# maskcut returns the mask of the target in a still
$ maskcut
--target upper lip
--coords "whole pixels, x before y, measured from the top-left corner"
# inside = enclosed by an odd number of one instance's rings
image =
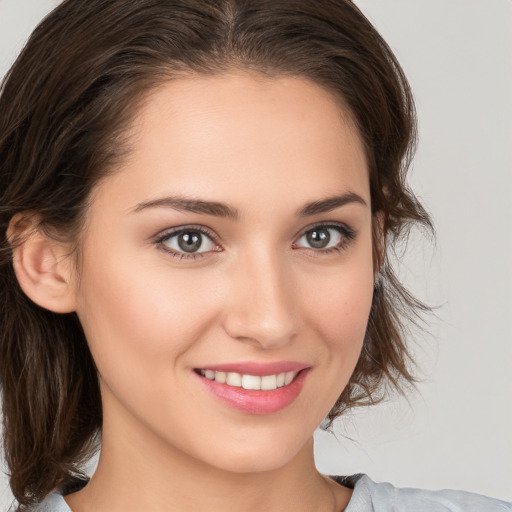
[[[302,370],[311,366],[306,363],[291,361],[284,361],[268,362],[264,363],[260,362],[246,361],[247,362],[229,363],[202,366],[197,369],[218,371],[227,373],[232,372],[246,375],[263,376],[272,375],[292,371],[297,373]]]

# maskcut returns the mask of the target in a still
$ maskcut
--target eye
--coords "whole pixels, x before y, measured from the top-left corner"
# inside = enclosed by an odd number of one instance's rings
[[[303,247],[313,249],[320,251],[329,252],[329,250],[335,250],[343,248],[351,242],[355,237],[355,233],[347,227],[342,225],[318,225],[306,231],[297,241],[294,245],[294,247]]]
[[[218,250],[218,246],[207,232],[202,228],[187,227],[168,232],[162,235],[157,241],[165,250],[178,257],[193,257],[205,253]]]

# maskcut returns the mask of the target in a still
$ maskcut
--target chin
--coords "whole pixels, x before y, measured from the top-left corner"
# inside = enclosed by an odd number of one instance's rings
[[[217,461],[214,465],[218,468],[227,472],[233,473],[244,474],[265,472],[274,471],[287,465],[293,459],[293,455],[282,454],[280,457],[273,453],[258,454],[253,456],[233,455],[225,460]]]
[[[254,442],[254,439],[241,443],[232,443],[221,450],[208,450],[207,461],[203,455],[203,460],[209,464],[227,472],[243,474],[248,473],[266,472],[276,470],[290,464],[308,446],[309,440],[300,443],[298,437],[288,436],[284,438],[275,435],[265,443],[260,437],[259,442]]]

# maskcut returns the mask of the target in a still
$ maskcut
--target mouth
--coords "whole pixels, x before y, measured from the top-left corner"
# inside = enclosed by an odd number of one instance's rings
[[[206,389],[226,404],[242,412],[254,414],[267,414],[277,412],[293,403],[299,395],[311,367],[305,365],[295,364],[261,366],[260,365],[239,365],[235,368],[230,365],[214,368],[197,368],[193,370]],[[240,371],[232,371],[236,369]]]
[[[282,372],[270,375],[257,375],[243,374],[235,372],[227,372],[201,368],[194,370],[200,375],[212,381],[229,386],[241,388],[248,390],[258,390],[271,391],[289,385],[295,379],[299,372],[295,371]]]

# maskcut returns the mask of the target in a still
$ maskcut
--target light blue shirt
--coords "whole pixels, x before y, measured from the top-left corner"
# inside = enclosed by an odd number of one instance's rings
[[[388,483],[377,483],[373,481],[366,475],[358,475],[353,477],[343,478],[332,477],[336,480],[342,482],[355,481],[353,495],[345,512],[512,512],[512,503],[502,501],[477,494],[463,491],[446,490],[434,491],[411,488],[397,488]],[[30,509],[30,512],[71,512],[61,494],[53,493],[42,503]]]

